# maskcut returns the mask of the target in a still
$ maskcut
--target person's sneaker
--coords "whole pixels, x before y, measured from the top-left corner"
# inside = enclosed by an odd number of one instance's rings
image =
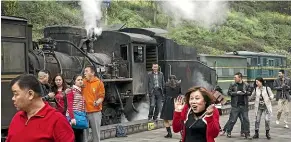
[[[221,131],[220,134],[220,136],[224,136],[226,132],[225,131]]]
[[[279,123],[279,121],[277,119],[276,122],[277,126]]]
[[[288,128],[287,129],[289,128],[287,124],[285,124],[284,128]]]
[[[231,132],[227,132],[227,137],[230,138],[231,138]]]

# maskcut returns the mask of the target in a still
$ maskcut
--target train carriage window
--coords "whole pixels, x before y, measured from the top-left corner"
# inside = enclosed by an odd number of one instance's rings
[[[263,66],[267,66],[268,62],[267,64],[267,58],[263,58]]]
[[[252,58],[251,63],[252,66],[257,66],[258,65],[258,61],[257,58]]]
[[[274,60],[269,60],[269,66],[274,66]]]
[[[215,71],[217,71],[217,74],[219,77],[222,76],[222,70],[223,69],[219,68]]]
[[[278,67],[279,65],[279,59],[275,59],[275,66]]]
[[[140,46],[134,46],[134,61],[138,63],[140,63],[144,62],[144,47]]]
[[[25,51],[25,43],[6,42],[2,42],[1,45],[1,49],[2,49],[1,53],[2,59],[1,58],[2,64],[1,71],[4,72],[25,72]]]
[[[222,71],[222,76],[230,76],[229,71],[229,69],[227,68],[223,68]]]

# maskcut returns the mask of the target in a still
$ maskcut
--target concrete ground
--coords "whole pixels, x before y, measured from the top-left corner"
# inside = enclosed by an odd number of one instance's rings
[[[265,136],[265,124],[262,116],[262,120],[260,126],[261,130],[260,133],[260,137],[259,139],[247,140],[242,137],[240,137],[240,121],[238,120],[233,130],[232,134],[232,138],[228,138],[225,136],[219,136],[215,139],[216,141],[217,142],[239,142],[250,141],[263,142],[267,141],[272,142],[290,142],[291,140],[291,129],[289,128],[289,129],[284,128],[283,118],[283,115],[281,119],[282,119],[279,125],[275,123],[277,111],[277,106],[276,104],[273,108],[273,114],[271,124],[271,128],[270,133],[272,138],[271,140],[267,140]],[[173,134],[173,138],[169,139],[164,138],[164,135],[166,135],[166,131],[165,128],[155,130],[142,132],[134,134],[128,135],[127,137],[119,138],[113,138],[102,140],[102,142],[178,142],[180,139],[180,134],[178,133]],[[249,115],[251,126],[251,136],[253,136],[254,132],[254,126],[255,122],[254,110],[250,110]],[[220,117],[220,122],[222,128],[227,121],[229,116],[225,115]],[[289,126],[290,128],[291,127],[291,115],[289,115]]]

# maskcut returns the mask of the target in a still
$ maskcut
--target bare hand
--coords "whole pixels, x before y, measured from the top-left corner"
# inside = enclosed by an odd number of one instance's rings
[[[214,104],[210,105],[206,110],[206,115],[211,115],[213,113],[214,109]]]
[[[47,95],[51,98],[54,98],[55,94],[52,92],[51,92]]]
[[[182,112],[183,109],[185,104],[184,98],[180,96],[178,96],[178,97],[174,99],[175,109],[176,112]]]
[[[75,119],[71,119],[70,123],[71,121],[71,125],[76,125],[76,120]]]

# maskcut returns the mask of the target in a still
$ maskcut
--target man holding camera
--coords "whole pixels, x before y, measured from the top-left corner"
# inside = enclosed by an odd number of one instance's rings
[[[289,112],[289,102],[291,98],[290,97],[290,89],[291,83],[290,79],[284,76],[284,70],[280,70],[278,74],[279,78],[274,81],[273,85],[275,90],[277,90],[276,97],[276,101],[278,101],[278,110],[276,124],[279,124],[279,121],[282,113],[284,110],[285,117],[284,121],[285,125],[284,127],[286,128],[290,128],[288,126],[287,120]]]

